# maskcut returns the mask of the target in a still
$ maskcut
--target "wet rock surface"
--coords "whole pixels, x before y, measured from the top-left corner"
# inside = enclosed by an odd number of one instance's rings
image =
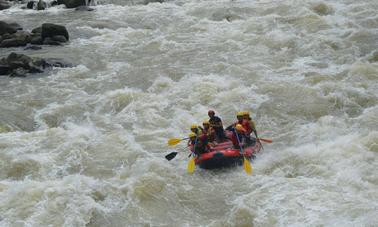
[[[13,52],[6,57],[0,59],[0,76],[8,75],[12,77],[25,77],[31,73],[41,73],[53,67],[69,67],[73,65],[66,62],[62,59],[58,59],[52,58],[47,59],[32,57],[22,54],[20,54]]]

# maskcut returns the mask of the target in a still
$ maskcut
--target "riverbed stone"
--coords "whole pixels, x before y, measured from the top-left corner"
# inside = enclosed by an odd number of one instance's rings
[[[39,2],[38,0],[37,6],[37,10],[45,10],[47,7],[47,3],[41,0]]]
[[[2,10],[7,9],[11,7],[11,4],[8,2],[4,0],[0,0],[0,10]]]
[[[34,9],[34,5],[35,6],[37,2],[35,1],[30,1],[26,4],[26,8],[29,9]]]
[[[25,77],[29,73],[42,73],[46,69],[54,67],[70,67],[73,65],[66,62],[62,59],[50,58],[46,59],[35,57],[30,57],[23,54],[19,54],[12,52],[8,57],[0,59],[0,75],[8,75],[14,77]]]
[[[3,35],[7,33],[10,34],[16,33],[18,29],[19,30],[22,30],[22,28],[19,24],[15,23],[9,23],[2,21],[0,21],[0,35]]]
[[[79,6],[84,6],[86,5],[86,1],[84,0],[63,0],[63,4],[68,8],[75,8]]]
[[[49,37],[51,38],[54,36],[62,35],[63,36],[68,40],[69,40],[69,35],[67,30],[65,26],[48,23],[44,23],[43,25],[42,23],[42,32],[41,30],[42,39],[44,40]]]
[[[67,38],[66,40],[65,36],[59,35],[55,36],[54,35],[51,39],[54,41],[56,41],[62,43],[67,42]]]
[[[41,34],[42,32],[42,27],[38,27],[33,29],[32,29],[31,33],[36,33]]]

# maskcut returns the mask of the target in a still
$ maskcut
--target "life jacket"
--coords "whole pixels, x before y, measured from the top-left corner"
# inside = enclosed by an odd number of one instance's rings
[[[249,136],[253,131],[253,127],[252,129],[251,124],[249,120],[245,119],[242,121],[242,125],[243,127],[246,131],[246,135]]]
[[[190,142],[189,146],[191,151],[193,152],[194,147],[195,148],[194,153],[197,155],[210,151],[210,145],[208,143],[207,135],[203,134],[197,138],[197,143],[196,145],[194,141],[190,141]]]
[[[239,142],[237,137],[236,134],[238,132],[233,131],[231,136],[231,140],[233,144],[233,145],[235,148],[239,148],[240,146],[239,147]],[[240,133],[238,133],[238,136],[240,141],[240,145],[242,145],[243,147],[244,139],[244,135]]]
[[[211,127],[210,126],[207,130],[205,129],[202,130],[202,135],[206,135],[209,142],[213,142],[215,138],[215,130]]]

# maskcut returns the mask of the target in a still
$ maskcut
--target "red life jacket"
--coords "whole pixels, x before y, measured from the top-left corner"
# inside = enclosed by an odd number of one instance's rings
[[[243,128],[246,130],[246,135],[249,136],[252,132],[253,130],[251,126],[249,121],[245,119],[244,119],[242,123]]]

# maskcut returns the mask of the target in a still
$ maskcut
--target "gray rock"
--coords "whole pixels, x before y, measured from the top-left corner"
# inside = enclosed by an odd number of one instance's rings
[[[55,36],[54,37],[53,35],[52,40],[55,41],[62,43],[67,42],[67,38],[66,40],[65,36],[59,35]]]
[[[149,4],[150,3],[162,3],[165,1],[163,0],[144,0],[143,3],[145,5]]]
[[[47,7],[47,3],[41,0],[39,0],[37,4],[37,10],[45,10]]]
[[[75,10],[76,11],[94,11],[94,9],[87,6],[78,6],[80,7],[76,7]]]
[[[2,10],[10,8],[11,6],[7,1],[1,0],[0,1],[0,10]]]
[[[42,45],[43,43],[42,37],[40,36],[33,36],[31,39],[30,43],[36,45]]]
[[[53,38],[48,37],[44,39],[43,42],[44,45],[61,45],[61,43],[52,39]]]
[[[0,35],[3,35],[7,33],[10,34],[16,33],[18,29],[19,30],[22,30],[21,26],[19,24],[15,23],[7,23],[3,21],[0,21]]]
[[[19,54],[12,52],[13,53],[9,54],[6,60],[8,65],[13,69],[20,68],[29,68],[29,64],[32,60],[32,58],[28,56],[23,54]]]
[[[28,72],[26,69],[22,68],[18,68],[16,69],[15,69],[11,72],[10,77],[26,77],[26,75]]]
[[[6,47],[4,48],[13,47],[26,46],[27,42],[25,40],[13,38],[11,39],[7,39],[3,40],[0,44],[0,47]]]
[[[0,64],[0,75],[6,75],[10,74],[11,70],[11,68],[7,65]]]
[[[23,49],[26,50],[38,50],[42,49],[42,47],[34,45],[28,45]]]
[[[60,25],[53,24],[49,23],[46,23],[42,24],[42,33],[41,31],[42,38],[43,40],[48,37],[51,37],[60,35],[64,36],[68,41],[69,39],[69,35],[67,30],[64,26]]]
[[[1,44],[0,42],[0,47],[13,47],[24,46],[31,41],[31,34],[25,31],[19,31],[13,34],[12,34],[10,38],[2,40]]]
[[[68,8],[75,8],[79,6],[84,6],[86,5],[86,1],[84,0],[62,0],[63,4],[66,4],[64,5]]]
[[[35,1],[29,1],[26,6],[27,9],[34,9],[34,5],[35,6],[37,2]]]
[[[25,77],[29,73],[42,73],[46,69],[54,67],[71,67],[73,64],[68,63],[61,59],[53,59],[55,58],[48,59],[36,58],[34,57],[32,58],[23,54],[18,54],[13,52],[6,58],[0,59],[0,75],[9,75],[12,77]]]
[[[34,28],[31,32],[32,33],[36,33],[41,34],[42,32],[42,27],[36,27],[38,28]]]

